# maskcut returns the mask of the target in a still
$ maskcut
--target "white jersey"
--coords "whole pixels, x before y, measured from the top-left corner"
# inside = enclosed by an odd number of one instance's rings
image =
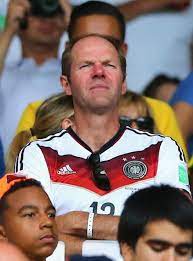
[[[187,169],[182,150],[171,138],[158,135],[154,135],[125,127],[121,127],[117,134],[99,150],[100,155],[101,165],[106,172],[110,181],[111,191],[105,191],[98,188],[93,181],[92,176],[92,169],[87,160],[93,151],[69,128],[49,137],[30,143],[22,149],[17,159],[15,166],[15,171],[22,171],[30,177],[34,178],[40,181],[44,187],[57,211],[57,215],[65,214],[70,211],[84,211],[105,214],[120,215],[125,201],[133,192],[148,186],[162,183],[171,185],[189,191]]]

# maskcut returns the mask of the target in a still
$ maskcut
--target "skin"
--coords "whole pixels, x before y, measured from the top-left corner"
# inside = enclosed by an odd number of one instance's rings
[[[175,91],[176,91],[177,85],[172,83],[167,83],[163,84],[158,88],[156,93],[155,98],[158,99],[162,100],[168,103],[169,101],[172,97]]]
[[[154,221],[150,223],[146,226],[144,234],[139,238],[136,245],[135,250],[131,249],[126,243],[121,244],[121,250],[123,257],[125,261],[182,261],[186,261],[190,260],[191,256],[192,238],[193,234],[192,230],[186,230],[182,229],[170,222],[166,220],[162,220],[160,221]]]
[[[7,242],[2,241],[1,240],[0,245],[1,261],[6,261],[10,260],[19,261],[29,261],[29,259],[15,246]]]
[[[117,52],[114,46],[109,42],[101,37],[89,36],[78,41],[72,49],[72,60],[70,78],[70,83],[66,76],[61,76],[61,83],[67,95],[72,95],[74,104],[76,133],[78,134],[80,138],[90,146],[93,151],[97,150],[115,134],[119,128],[118,113],[118,106],[117,106],[120,95],[125,92],[126,89]],[[90,128],[94,129],[98,138],[90,135]],[[108,122],[108,131],[105,126],[105,132],[101,125],[106,126]],[[100,133],[98,132],[100,128]]]
[[[48,256],[52,254],[56,246],[58,241],[57,236],[57,232],[55,220],[55,210],[52,205],[46,193],[40,188],[34,186],[30,186],[32,187],[23,188],[16,191],[7,196],[7,200],[6,201],[9,207],[5,211],[3,225],[0,226],[1,230],[0,231],[4,238],[10,242],[16,245],[32,260],[36,260],[43,261]]]
[[[104,15],[98,14],[100,15],[94,14],[96,15],[91,15],[80,17],[76,22],[73,33],[72,34],[72,39],[84,36],[95,33],[96,34],[110,36],[115,38],[116,39],[121,41],[121,35],[119,25],[114,17],[109,15]],[[126,55],[127,51],[127,45],[126,43],[122,43],[122,49],[125,55]]]

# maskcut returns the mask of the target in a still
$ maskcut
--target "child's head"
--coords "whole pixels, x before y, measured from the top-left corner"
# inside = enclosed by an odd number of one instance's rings
[[[17,174],[6,174],[0,181],[0,233],[3,238],[16,245],[32,260],[44,260],[53,253],[58,241],[55,217],[55,210],[49,198],[39,182],[33,179],[27,179],[23,176],[17,176]]]

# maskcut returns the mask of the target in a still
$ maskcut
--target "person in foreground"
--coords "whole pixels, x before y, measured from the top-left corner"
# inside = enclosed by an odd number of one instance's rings
[[[0,260],[3,261],[30,261],[20,250],[19,248],[18,248],[14,245],[8,242],[1,240],[0,241]]]
[[[14,244],[20,248],[30,261],[38,260],[39,261],[45,261],[47,257],[51,255],[57,246],[58,241],[55,217],[55,210],[47,195],[38,181],[31,179],[26,179],[23,175],[15,174],[6,174],[0,181],[0,238]]]
[[[69,44],[63,55],[61,83],[67,95],[72,96],[74,108],[74,121],[72,126],[54,135],[32,142],[22,149],[17,158],[14,171],[22,171],[41,182],[57,210],[57,223],[60,235],[60,240],[64,240],[67,254],[81,253],[83,241],[87,239],[116,240],[117,229],[119,218],[124,202],[133,191],[155,184],[166,183],[187,191],[189,193],[189,185],[186,165],[181,148],[171,138],[155,135],[132,129],[127,126],[120,125],[119,120],[118,103],[121,95],[126,92],[125,83],[126,60],[119,47],[112,38],[95,35],[90,35],[76,40]]]
[[[191,259],[193,247],[193,203],[182,191],[167,185],[163,185],[159,186],[153,186],[141,190],[135,193],[126,200],[120,219],[118,230],[118,239],[122,256],[125,261],[187,261]]]

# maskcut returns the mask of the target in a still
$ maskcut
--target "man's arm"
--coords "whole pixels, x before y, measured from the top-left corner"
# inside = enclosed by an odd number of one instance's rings
[[[82,247],[84,240],[88,240],[87,235],[87,231],[88,219],[89,213],[81,211],[73,211],[55,218],[57,223],[59,235],[59,240],[64,241],[65,243],[65,250],[67,255],[82,254]],[[98,240],[117,240],[117,233],[119,220],[119,216],[104,215],[98,214],[94,216],[93,225],[93,239]]]
[[[4,64],[8,49],[12,39],[14,35],[18,32],[20,27],[20,23],[21,19],[25,16],[26,12],[29,10],[30,6],[29,2],[26,0],[10,0],[10,2],[8,8],[8,13],[7,13],[5,29],[0,34],[0,47],[1,45],[0,52],[0,75],[4,67]]]
[[[182,10],[188,6],[190,4],[191,0],[158,0],[134,0],[136,1],[130,1],[118,6],[120,10],[124,16],[126,20],[127,21],[131,20],[141,15],[162,10],[169,8],[177,10]]]
[[[88,212],[78,211],[73,211],[66,214],[56,217],[58,228],[60,234],[64,234],[81,237],[82,238],[86,240],[87,238],[87,229],[88,217],[89,213]],[[104,215],[100,214],[96,214],[94,217],[93,226],[93,239],[104,240],[116,240],[119,220],[119,216]]]
[[[181,101],[182,102],[177,102],[173,107],[174,110],[179,124],[182,132],[182,134],[187,144],[187,142],[189,137],[193,135],[193,126],[192,122],[193,110],[193,106],[185,102]]]

